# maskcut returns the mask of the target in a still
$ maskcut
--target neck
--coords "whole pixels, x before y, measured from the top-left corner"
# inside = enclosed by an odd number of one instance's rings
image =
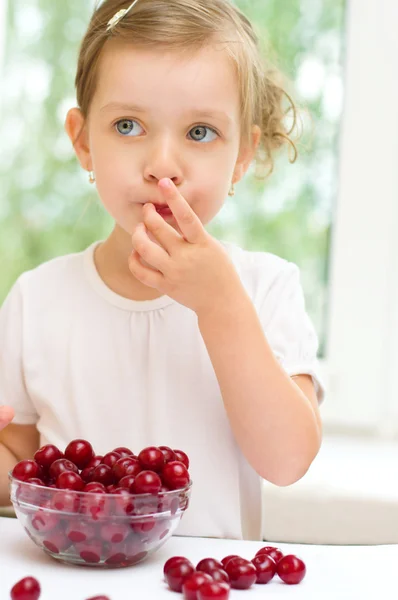
[[[129,299],[141,301],[154,299],[163,295],[155,289],[146,286],[136,279],[129,269],[128,260],[133,248],[130,235],[123,230],[116,224],[113,230],[107,239],[97,247],[94,258],[96,268],[101,278],[108,287],[118,294]]]

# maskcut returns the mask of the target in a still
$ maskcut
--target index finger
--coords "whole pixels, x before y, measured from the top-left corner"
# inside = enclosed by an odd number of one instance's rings
[[[158,185],[163,192],[169,206],[178,224],[183,237],[189,242],[194,243],[200,241],[205,231],[199,218],[179,191],[173,182],[168,177],[160,180]]]

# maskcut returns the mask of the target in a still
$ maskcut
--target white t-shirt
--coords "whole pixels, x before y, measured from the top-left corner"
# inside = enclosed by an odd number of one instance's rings
[[[196,313],[166,296],[147,301],[135,301],[121,297],[108,288],[98,274],[94,261],[96,242],[83,252],[56,258],[20,276],[0,309],[0,405],[6,404],[14,407],[16,424],[37,424],[41,445],[51,442],[63,450],[72,439],[85,438],[91,442],[97,454],[103,454],[118,446],[126,446],[137,452],[149,445],[165,445],[183,450],[190,456],[193,485],[191,503],[176,533],[182,535],[253,539],[261,539],[261,480],[244,458],[232,434],[215,373],[199,330]],[[245,251],[235,245],[223,242],[257,311],[269,344],[289,375],[308,374],[313,377],[320,402],[324,393],[317,371],[317,337],[305,309],[298,267],[269,253]]]

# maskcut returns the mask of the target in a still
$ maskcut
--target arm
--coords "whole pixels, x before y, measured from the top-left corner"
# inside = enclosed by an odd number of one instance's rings
[[[23,425],[9,424],[14,416],[12,408],[0,407],[0,507],[10,505],[9,488],[8,473],[15,465],[19,461],[25,459],[31,459],[39,446],[39,435],[35,425]]]
[[[281,367],[268,344],[253,304],[243,288],[234,295],[229,305],[221,308],[215,307],[213,311],[198,314],[198,324],[218,380],[226,410],[237,442],[249,462],[261,477],[280,486],[290,485],[302,477],[319,451],[321,440],[321,423],[315,391],[310,377],[303,375],[293,380]]]

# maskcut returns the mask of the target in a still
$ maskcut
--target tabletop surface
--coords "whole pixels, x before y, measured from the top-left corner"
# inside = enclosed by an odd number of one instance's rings
[[[85,600],[97,595],[108,595],[111,600],[177,600],[184,597],[170,591],[163,580],[163,565],[168,558],[175,555],[187,556],[195,565],[201,558],[210,557],[220,559],[229,554],[238,554],[250,560],[265,543],[234,540],[226,540],[203,538],[173,537],[156,553],[146,561],[130,568],[107,570],[63,565],[45,554],[29,539],[16,519],[0,518],[0,600],[10,600],[9,591],[16,582],[27,576],[34,576],[40,581],[42,592],[40,600]],[[305,561],[308,573],[301,584],[294,586],[283,584],[277,577],[268,585],[255,585],[248,591],[231,590],[230,600],[246,600],[288,598],[292,600],[353,600],[398,598],[396,578],[396,566],[398,562],[398,546],[323,546],[274,543],[286,554],[295,554]]]

